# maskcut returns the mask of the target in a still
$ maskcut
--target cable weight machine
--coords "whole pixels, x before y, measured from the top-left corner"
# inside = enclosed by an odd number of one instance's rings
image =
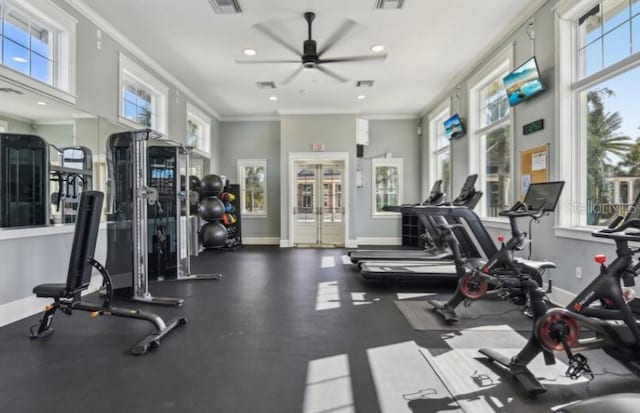
[[[189,242],[183,243],[190,238],[190,221],[188,187],[182,192],[180,177],[181,163],[183,161],[187,172],[190,165],[190,149],[177,142],[166,138],[151,129],[144,129],[111,134],[107,144],[107,163],[110,182],[108,186],[109,197],[107,270],[112,273],[114,290],[136,301],[160,305],[179,306],[185,301],[181,298],[153,296],[149,290],[150,269],[149,264],[149,210],[158,207],[160,202],[165,202],[166,210],[172,215],[166,232],[172,235],[173,244],[165,251],[173,251],[175,258],[172,273],[156,274],[159,280],[221,279],[222,274],[191,274],[191,247]],[[158,147],[173,155],[173,161],[164,175],[149,179],[151,169],[148,160],[150,153],[154,154]],[[186,225],[183,231],[182,211],[184,211]],[[165,256],[173,261],[173,253]]]

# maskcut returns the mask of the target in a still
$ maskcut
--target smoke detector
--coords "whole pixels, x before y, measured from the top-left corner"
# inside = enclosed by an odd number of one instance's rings
[[[260,82],[256,82],[258,88],[261,89],[275,89],[276,87],[275,83],[271,81],[258,81]]]
[[[238,14],[242,12],[241,8],[237,0],[209,0],[209,1],[216,14]]]
[[[361,80],[356,82],[356,87],[373,87],[373,86],[375,82],[372,80]]]
[[[376,0],[375,7],[375,9],[392,10],[397,9],[401,9],[403,6],[404,0]]]

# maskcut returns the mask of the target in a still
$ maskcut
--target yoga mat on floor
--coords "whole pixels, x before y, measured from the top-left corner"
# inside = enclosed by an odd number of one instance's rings
[[[397,307],[414,330],[456,331],[464,329],[481,327],[490,330],[494,327],[507,325],[517,331],[531,331],[533,321],[522,313],[522,308],[501,300],[476,300],[468,308],[461,304],[456,310],[459,321],[448,325],[441,315],[437,313],[432,305],[426,300],[413,301],[394,301]]]

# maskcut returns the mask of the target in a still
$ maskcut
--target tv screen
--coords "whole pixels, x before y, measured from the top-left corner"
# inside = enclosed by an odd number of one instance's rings
[[[535,57],[532,57],[507,76],[502,79],[507,93],[510,106],[514,106],[529,98],[536,95],[544,90],[544,86],[541,81],[540,75]]]
[[[460,137],[464,135],[464,132],[462,122],[458,114],[454,114],[454,115],[445,121],[444,125],[447,136],[451,139]]]

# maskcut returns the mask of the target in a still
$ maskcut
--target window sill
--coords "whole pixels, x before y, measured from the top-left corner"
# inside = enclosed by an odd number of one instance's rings
[[[59,224],[61,225],[25,228],[13,228],[0,229],[0,241],[19,239],[35,237],[49,236],[69,234],[73,233],[75,230],[75,224]],[[100,225],[100,230],[106,229],[106,222],[102,222]]]
[[[591,227],[585,226],[583,227],[554,227],[554,232],[556,237],[563,238],[585,241],[589,242],[593,242],[605,244],[612,245],[612,241],[608,239],[604,238],[598,238],[591,235],[593,231],[597,230],[600,227]]]
[[[144,125],[122,116],[118,116],[118,119],[119,123],[125,126],[135,129],[145,129],[148,127]]]
[[[17,86],[22,87],[37,93],[75,105],[77,97],[67,91],[55,87],[23,74],[5,66],[0,66],[0,78],[4,79]]]
[[[265,212],[265,214],[255,214],[241,213],[241,217],[243,218],[250,219],[264,219],[268,218],[268,216]]]
[[[209,159],[211,158],[211,153],[207,152],[197,148],[193,147],[192,152],[191,150],[192,155],[196,155],[200,157],[203,157]]]
[[[402,214],[393,212],[395,213],[379,214],[374,214],[372,215],[372,219],[401,219],[402,215]]]
[[[492,229],[507,230],[511,230],[510,224],[508,220],[503,218],[487,217],[483,217],[485,218],[481,218],[482,223],[488,228]]]

